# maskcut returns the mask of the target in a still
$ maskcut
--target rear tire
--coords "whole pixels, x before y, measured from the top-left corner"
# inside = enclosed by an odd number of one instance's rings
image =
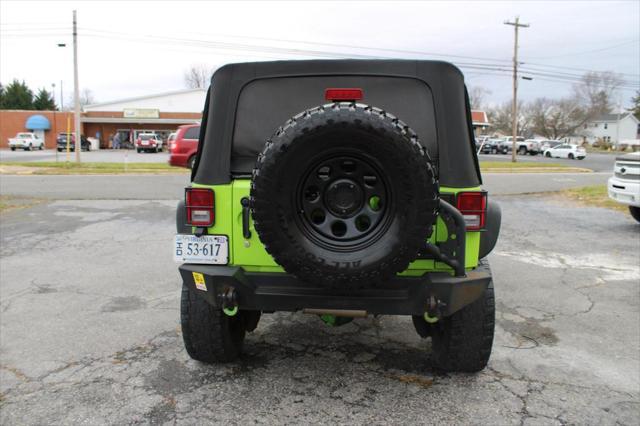
[[[219,309],[212,306],[200,296],[183,284],[181,299],[181,325],[185,349],[191,358],[206,363],[229,362],[238,358],[241,353],[245,335],[245,324],[242,317],[242,312],[238,312],[235,316],[229,317]]]
[[[141,153],[143,151],[140,149],[136,149],[137,153]]]
[[[640,207],[633,206],[629,206],[629,210],[631,215],[636,221],[640,223]]]
[[[551,154],[552,153],[547,152],[545,155],[545,157],[550,158],[552,157]]]
[[[442,319],[431,328],[434,366],[445,371],[460,372],[476,372],[485,368],[490,357],[494,334],[495,320],[495,304],[493,283],[491,281],[484,293],[479,299],[448,317]]]
[[[568,154],[568,159],[573,160],[575,159],[574,155],[571,153]]]
[[[14,151],[17,149],[14,147],[9,148],[12,150],[10,151]]]
[[[524,147],[522,147],[520,148],[518,153],[521,155],[526,155],[527,153],[527,149]]]

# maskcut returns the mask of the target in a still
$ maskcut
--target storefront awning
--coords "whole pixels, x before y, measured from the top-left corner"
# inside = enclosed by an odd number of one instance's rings
[[[49,130],[51,126],[49,120],[45,116],[38,114],[30,116],[27,120],[26,119],[25,128],[29,130]]]

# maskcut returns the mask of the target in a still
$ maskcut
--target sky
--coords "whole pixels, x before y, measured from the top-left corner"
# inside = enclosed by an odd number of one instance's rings
[[[73,89],[72,11],[76,8],[78,16],[78,55],[80,88],[91,90],[96,101],[105,101],[185,89],[184,73],[192,64],[213,69],[232,62],[328,58],[391,58],[448,60],[459,66],[464,73],[467,85],[486,88],[488,103],[498,103],[510,100],[514,28],[503,23],[516,17],[531,26],[520,29],[519,58],[522,74],[533,80],[519,80],[519,97],[527,101],[541,96],[555,98],[569,95],[573,84],[588,70],[620,72],[624,83],[617,96],[625,106],[640,86],[640,1],[449,1],[401,2],[379,1],[357,2],[274,2],[100,1],[40,2],[1,0],[0,5],[0,82],[5,85],[14,79],[23,80],[34,90],[43,87],[50,90],[54,84],[58,104],[62,83],[66,103]]]

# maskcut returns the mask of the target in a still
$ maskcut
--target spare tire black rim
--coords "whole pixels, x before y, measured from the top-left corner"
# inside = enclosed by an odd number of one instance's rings
[[[376,160],[360,153],[349,153],[326,156],[313,164],[307,171],[297,192],[296,200],[301,228],[307,237],[316,243],[332,249],[337,248],[359,250],[375,242],[385,230],[392,215],[389,185]]]

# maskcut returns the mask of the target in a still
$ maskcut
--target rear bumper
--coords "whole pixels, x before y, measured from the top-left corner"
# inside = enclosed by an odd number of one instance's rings
[[[640,207],[640,182],[635,182],[619,179],[614,176],[608,179],[608,194],[611,199],[624,204],[633,206]]]
[[[439,315],[448,316],[478,299],[483,293],[491,280],[491,273],[488,265],[482,264],[473,271],[468,271],[465,277],[454,277],[447,273],[427,273],[420,277],[397,277],[381,287],[352,290],[327,289],[303,282],[290,275],[279,273],[254,273],[246,272],[240,267],[187,264],[183,264],[179,268],[184,284],[216,307],[223,307],[224,295],[231,291],[235,292],[235,299],[239,309],[270,311],[296,311],[306,309],[364,311],[370,314],[405,315],[421,315],[427,311],[429,301],[437,300]],[[194,272],[203,274],[207,291],[197,288],[194,281]]]

